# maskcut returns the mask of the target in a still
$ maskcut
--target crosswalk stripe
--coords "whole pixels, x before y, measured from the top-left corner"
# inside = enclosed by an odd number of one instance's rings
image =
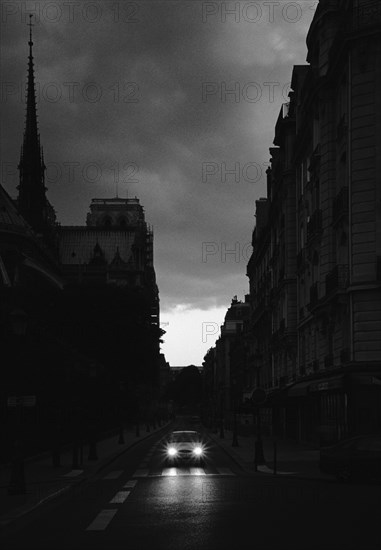
[[[122,487],[127,489],[129,488],[133,488],[136,485],[137,481],[138,480],[130,480]]]
[[[149,470],[147,469],[137,469],[133,475],[132,477],[147,477],[148,475]]]
[[[121,504],[126,500],[130,493],[130,491],[119,491],[113,498],[110,502],[110,504]]]
[[[65,474],[64,473],[64,477],[75,477],[83,473],[83,470],[77,470],[75,469]]]
[[[103,479],[117,479],[123,472],[123,470],[118,470],[120,471],[113,471],[108,473]]]
[[[162,475],[165,476],[177,476],[177,469],[173,467],[171,468],[166,468],[162,471]]]
[[[94,520],[87,528],[86,530],[104,530],[108,525],[113,518],[117,511],[117,509],[107,509],[101,511]]]
[[[193,475],[206,475],[206,473],[204,469],[196,467],[192,468],[190,468],[190,474]]]
[[[223,467],[215,468],[217,473],[207,473],[203,468],[195,467],[184,467],[180,468],[172,467],[168,467],[170,468],[165,468],[160,471],[155,471],[150,473],[149,469],[145,468],[140,468],[136,470],[132,477],[135,478],[139,477],[143,477],[178,476],[214,476],[218,475],[229,476],[233,476],[237,475],[228,467]],[[125,484],[124,488],[129,488],[129,486]]]

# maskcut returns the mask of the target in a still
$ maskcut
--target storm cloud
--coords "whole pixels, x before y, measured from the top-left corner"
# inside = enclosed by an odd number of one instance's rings
[[[249,258],[255,199],[266,195],[266,170],[278,112],[287,97],[293,64],[305,64],[306,50],[305,39],[317,2],[208,2],[180,0],[136,2],[4,2],[2,6],[2,183],[12,196],[16,196],[17,168],[25,115],[24,91],[26,78],[28,47],[28,12],[36,13],[33,30],[35,73],[38,96],[39,129],[47,166],[48,198],[56,208],[58,220],[65,225],[84,225],[90,201],[93,197],[137,196],[145,209],[147,221],[154,227],[156,271],[160,293],[162,318],[179,304],[190,310],[228,307],[232,295],[247,292],[246,265]]]

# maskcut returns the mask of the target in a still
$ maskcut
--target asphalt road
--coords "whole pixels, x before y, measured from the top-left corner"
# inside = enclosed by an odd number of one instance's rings
[[[379,522],[381,515],[380,486],[357,484],[346,485],[331,481],[300,480],[247,474],[216,444],[205,438],[208,448],[205,468],[187,466],[168,469],[163,462],[163,432],[141,442],[118,458],[91,480],[78,486],[70,492],[6,527],[1,534],[2,549],[99,550],[268,550],[353,549],[371,550],[381,547],[381,533]]]

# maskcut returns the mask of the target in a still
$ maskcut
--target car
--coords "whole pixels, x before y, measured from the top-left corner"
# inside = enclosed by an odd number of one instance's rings
[[[358,479],[381,480],[381,434],[369,434],[346,439],[328,447],[324,447],[320,449],[319,467],[322,473],[335,475],[338,480],[345,481],[349,481],[353,479]]]
[[[205,448],[202,442],[202,438],[199,432],[191,430],[178,430],[171,433],[167,441],[165,449],[165,457],[167,465],[176,465],[180,463],[194,463],[200,465],[205,465]]]

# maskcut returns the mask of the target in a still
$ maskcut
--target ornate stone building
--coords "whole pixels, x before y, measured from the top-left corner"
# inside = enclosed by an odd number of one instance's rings
[[[125,199],[116,197],[108,199],[93,199],[91,203],[86,226],[59,226],[59,259],[66,277],[71,283],[86,284],[111,284],[123,288],[145,288],[150,290],[152,298],[151,323],[159,328],[159,300],[153,263],[153,230],[146,224],[143,208],[136,197]]]
[[[159,298],[153,262],[153,231],[146,223],[143,209],[137,198],[92,199],[86,225],[69,227],[59,225],[53,208],[46,195],[44,158],[38,130],[31,28],[30,22],[29,53],[25,127],[19,165],[18,197],[14,201],[0,185],[0,338],[5,362],[10,368],[2,373],[1,398],[3,406],[9,396],[33,394],[36,402],[35,417],[41,417],[41,423],[30,429],[30,445],[40,445],[39,438],[47,428],[44,423],[64,423],[71,438],[70,426],[97,420],[98,426],[115,424],[116,408],[120,417],[124,408],[130,419],[145,413],[140,409],[136,388],[154,397],[159,388],[160,337],[163,333],[159,325]],[[11,434],[15,432],[11,413],[4,405],[5,422]]]
[[[268,216],[266,228],[258,217],[255,233],[268,234],[263,243],[256,237],[253,241],[254,251],[248,265],[252,305],[253,336],[264,349],[267,338],[263,336],[264,324],[257,321],[264,316],[271,317],[267,334],[271,336],[271,361],[263,361],[261,383],[268,390],[268,406],[272,406],[274,430],[288,436],[327,443],[351,434],[377,430],[381,424],[381,289],[380,264],[381,222],[379,172],[381,157],[381,5],[377,2],[362,1],[320,0],[307,37],[309,65],[293,67],[290,102],[282,107],[275,129],[275,148],[271,148],[271,168],[268,174]],[[263,247],[270,256],[267,263],[260,251]],[[263,283],[269,281],[270,289]]]

